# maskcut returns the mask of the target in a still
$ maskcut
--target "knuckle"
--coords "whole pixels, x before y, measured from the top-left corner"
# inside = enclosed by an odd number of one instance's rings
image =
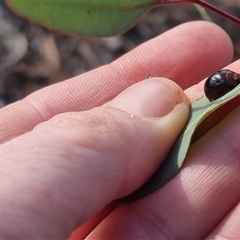
[[[133,125],[129,120],[133,119],[129,114],[123,111],[116,109],[108,107],[103,107],[97,108],[91,110],[78,113],[76,112],[59,114],[48,121],[44,128],[49,132],[53,133],[56,136],[61,139],[77,143],[79,145],[90,145],[112,147],[118,145],[118,148],[121,149],[121,145],[125,145],[129,140],[133,138]]]

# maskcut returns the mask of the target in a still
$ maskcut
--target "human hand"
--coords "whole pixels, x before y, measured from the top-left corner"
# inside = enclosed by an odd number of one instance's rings
[[[142,45],[128,54],[111,64],[69,80],[38,91],[25,99],[0,110],[0,130],[1,178],[0,197],[1,209],[0,238],[67,238],[73,229],[87,221],[77,232],[79,238],[85,237],[98,223],[111,207],[110,202],[129,193],[141,185],[153,172],[162,161],[182,128],[187,118],[188,108],[180,89],[168,80],[154,78],[137,83],[112,100],[117,95],[124,89],[150,75],[167,77],[176,81],[181,87],[186,88],[197,83],[202,79],[230,62],[232,55],[232,46],[226,34],[215,25],[203,22],[196,22],[182,25]],[[231,166],[237,166],[238,147],[229,153],[232,158],[232,164],[226,161],[222,152],[228,152],[229,145],[223,148],[224,137],[235,128],[231,135],[237,138],[237,122],[230,114],[228,120],[231,124],[221,124],[193,145],[186,164],[180,174],[158,191],[136,202],[119,206],[88,236],[93,239],[168,238],[203,238],[221,221],[237,202],[238,194],[236,169]],[[185,91],[190,98],[194,99],[202,95],[202,88],[200,84]],[[224,130],[223,138],[216,138]],[[237,119],[237,109],[234,114]],[[233,147],[237,142],[231,142]],[[216,155],[216,146],[219,151]],[[148,118],[165,116],[161,118]],[[103,208],[105,209],[97,214]]]

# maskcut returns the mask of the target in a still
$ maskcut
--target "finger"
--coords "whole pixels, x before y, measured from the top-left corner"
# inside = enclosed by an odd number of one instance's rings
[[[223,220],[214,230],[211,234],[208,235],[206,239],[238,239],[240,235],[239,220],[240,213],[240,209],[239,202],[236,207],[226,216]]]
[[[99,212],[90,219],[87,221],[82,225],[75,229],[71,234],[68,239],[70,240],[74,240],[85,239],[89,234],[91,232],[96,228],[96,226],[112,212],[121,204],[117,201],[114,201],[110,203]]]
[[[1,185],[0,189],[1,221],[0,228],[1,238],[15,238],[20,236],[25,239],[33,238],[46,239],[59,239],[66,238],[77,225],[81,224],[94,215],[114,199],[122,197],[136,189],[149,178],[164,158],[186,122],[189,108],[182,90],[174,83],[166,79],[153,79],[140,82],[124,92],[105,106],[79,113],[75,112],[60,114],[48,121],[39,125],[31,131],[0,146],[0,155],[5,156],[0,159],[0,179]]]
[[[121,58],[110,64],[64,82],[43,89],[31,95],[25,99],[0,110],[0,143],[31,130],[38,124],[49,119],[55,115],[64,112],[86,110],[103,104],[109,101],[127,87],[150,76],[163,76],[174,80],[184,88],[196,83],[213,72],[223,67],[231,61],[233,51],[231,41],[225,32],[214,24],[203,22],[191,22],[179,26],[167,32],[162,35],[143,44]]]
[[[217,236],[223,236],[224,239],[233,239],[239,231],[239,218],[237,218],[237,212],[227,215],[239,201],[240,195],[239,185],[240,179],[239,171],[240,167],[239,157],[240,151],[239,146],[240,136],[239,132],[240,108],[238,107],[210,131],[192,145],[185,161],[184,167],[178,175],[159,190],[143,199],[131,204],[120,207],[101,223],[90,235],[88,239],[93,239],[97,237],[100,239],[134,239],[151,237],[153,239],[203,239],[217,226],[216,230],[208,237],[212,239]],[[238,226],[238,229],[233,229],[234,226]],[[224,217],[222,224],[218,225]],[[224,232],[225,222],[226,227]]]

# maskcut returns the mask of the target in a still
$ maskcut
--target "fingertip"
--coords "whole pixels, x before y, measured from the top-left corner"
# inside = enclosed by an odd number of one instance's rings
[[[220,63],[224,65],[231,63],[234,53],[234,47],[231,39],[227,32],[222,28],[218,25],[212,22],[204,21],[196,21],[195,23],[199,29],[199,31],[201,31],[204,38],[203,40],[210,45],[206,44],[206,47],[210,53],[212,51],[217,47],[223,54],[222,53],[222,60],[226,61],[224,62],[226,63]],[[216,58],[216,61],[220,60],[221,58]]]

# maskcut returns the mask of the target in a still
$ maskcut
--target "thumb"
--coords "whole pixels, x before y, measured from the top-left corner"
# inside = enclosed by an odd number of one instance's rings
[[[121,144],[120,152],[124,150],[124,155],[121,160],[121,163],[126,160],[125,179],[123,186],[119,192],[117,197],[121,197],[128,194],[143,184],[156,170],[162,162],[182,130],[188,117],[189,107],[189,101],[180,87],[172,81],[164,78],[152,78],[138,83],[124,91],[107,105],[115,108],[107,110],[116,112],[118,108],[125,112],[117,112],[118,116],[112,121],[117,121],[118,127],[113,125],[112,133],[120,133],[122,136],[115,143],[118,149]],[[114,149],[115,154],[120,150]],[[108,139],[114,139],[110,135]]]
[[[38,126],[30,132],[5,143],[0,146],[0,196],[5,196],[0,199],[0,213],[2,221],[0,221],[0,238],[40,238],[44,239],[51,238],[66,238],[77,225],[83,223],[113,200],[125,196],[137,188],[146,181],[161,163],[182,129],[187,119],[188,113],[188,103],[183,92],[176,84],[169,80],[161,78],[153,78],[138,83],[128,88],[113,100],[104,106],[84,112],[74,112],[60,114]]]

